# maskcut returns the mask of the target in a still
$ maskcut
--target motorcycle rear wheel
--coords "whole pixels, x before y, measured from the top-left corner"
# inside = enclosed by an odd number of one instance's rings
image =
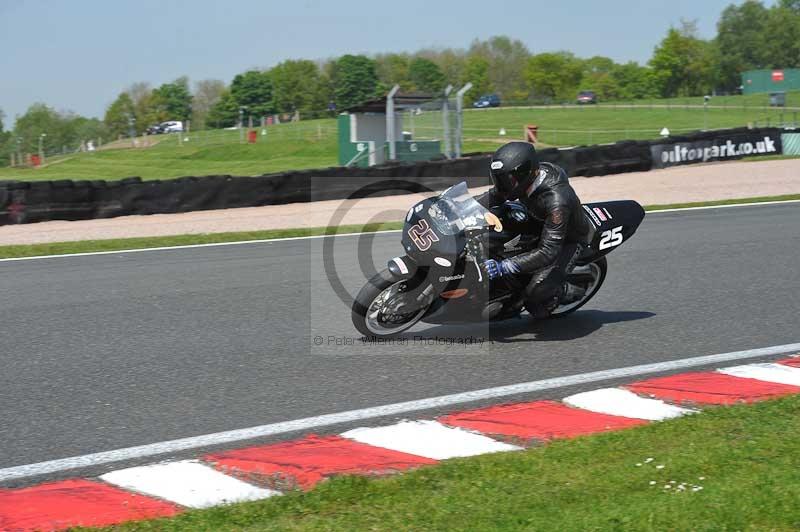
[[[572,274],[579,272],[582,268],[588,268],[589,273],[593,276],[593,280],[583,297],[578,301],[565,305],[559,305],[553,312],[548,319],[562,318],[576,311],[583,306],[596,295],[603,283],[606,276],[608,267],[606,257],[601,258],[587,265],[576,267]]]
[[[388,338],[399,334],[409,329],[419,321],[428,309],[427,305],[412,310],[406,314],[393,315],[382,312],[386,302],[402,293],[407,281],[403,280],[397,280],[386,268],[373,276],[358,293],[351,308],[351,316],[354,327],[364,336],[370,338]]]

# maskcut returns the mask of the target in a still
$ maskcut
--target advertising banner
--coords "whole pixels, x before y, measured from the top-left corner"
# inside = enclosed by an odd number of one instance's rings
[[[739,159],[746,156],[775,155],[782,153],[782,147],[780,131],[776,129],[755,129],[744,131],[730,132],[720,131],[718,136],[711,136],[702,139],[681,141],[676,140],[652,144],[650,148],[654,168],[665,168],[674,166],[714,161]]]

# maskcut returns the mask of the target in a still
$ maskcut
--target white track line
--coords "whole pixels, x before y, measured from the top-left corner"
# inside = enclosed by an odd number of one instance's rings
[[[667,209],[659,209],[647,211],[647,215],[653,214],[674,212],[716,209],[732,208],[753,206],[762,206],[786,204],[800,203],[800,200],[778,200],[774,201],[757,202],[747,203],[742,203],[718,205],[693,207],[686,207]]]
[[[459,457],[464,457],[496,452],[521,450],[521,447],[500,442],[485,436],[457,428],[446,427],[435,421],[424,420],[422,421],[405,421],[393,425],[378,427],[363,427],[344,432],[341,436],[366,444],[438,460]]]
[[[373,234],[396,233],[401,230],[386,230],[367,233],[347,233],[332,235],[320,235],[252,240],[188,245],[144,248],[132,249],[127,249],[112,251],[90,252],[67,254],[46,255],[26,257],[8,258],[0,259],[0,262],[8,262],[73,257],[99,256],[108,255],[138,253],[156,251],[166,251],[190,249],[229,246],[252,244],[266,244],[270,243],[333,237],[342,237],[359,236],[365,234]]]
[[[719,369],[719,372],[729,375],[789,385],[800,386],[800,368],[790,366],[781,364],[767,363],[756,364],[737,366]]]
[[[0,262],[7,262],[37,260],[70,257],[79,257],[124,254],[157,251],[165,251],[227,246],[251,244],[262,244],[291,241],[316,239],[332,237],[342,237],[359,236],[365,234],[384,234],[397,233],[402,230],[387,230],[367,233],[348,233],[332,235],[320,235],[239,241],[189,245],[117,250],[113,251],[91,252],[67,254],[46,255],[27,257],[8,258],[0,259]],[[653,214],[726,208],[763,206],[798,203],[800,200],[786,200],[784,201],[775,201],[708,206],[653,210],[646,212],[648,216]]]
[[[786,354],[800,351],[800,342],[756,349],[695,357],[579,374],[429,398],[312,417],[150,444],[0,469],[0,482],[121,461],[165,454],[265,437],[333,425],[444,407],[476,401],[547,390],[608,380],[670,371],[751,358]]]
[[[571,406],[594,412],[630,418],[658,421],[677,417],[695,412],[695,411],[668,404],[660,400],[641,397],[627,390],[616,388],[604,388],[581,393],[564,398],[563,402]]]
[[[187,460],[136,467],[113,471],[99,477],[105,481],[125,489],[158,497],[190,508],[205,508],[222,504],[258,500],[281,494],[280,492],[256,487],[219,472],[194,460]]]

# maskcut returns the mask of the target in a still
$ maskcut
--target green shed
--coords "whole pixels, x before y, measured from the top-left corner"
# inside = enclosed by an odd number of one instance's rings
[[[752,70],[741,73],[742,85],[742,91],[745,95],[750,94],[779,92],[785,92],[795,90],[800,90],[800,69],[772,69],[768,70]]]
[[[365,167],[383,163],[389,160],[408,161],[428,160],[442,155],[441,140],[419,140],[411,138],[403,132],[403,116],[402,111],[417,108],[426,103],[437,100],[436,96],[425,94],[398,94],[396,87],[387,96],[375,99],[350,108],[338,117],[338,131],[339,161],[340,165]]]

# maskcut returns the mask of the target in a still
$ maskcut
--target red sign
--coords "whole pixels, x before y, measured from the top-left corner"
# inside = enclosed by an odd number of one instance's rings
[[[773,70],[772,73],[772,81],[775,82],[780,82],[784,81],[784,74],[783,70]]]

